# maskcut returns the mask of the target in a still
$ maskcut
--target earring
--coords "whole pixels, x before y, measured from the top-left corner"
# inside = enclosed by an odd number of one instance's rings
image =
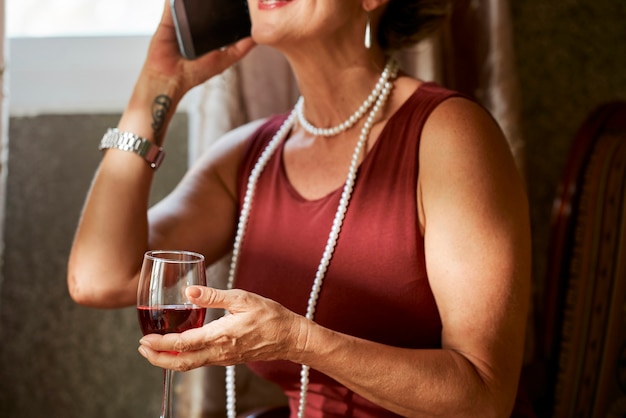
[[[365,31],[364,45],[366,49],[370,49],[372,45],[371,27],[371,23],[370,14],[368,10],[367,15],[367,19]]]

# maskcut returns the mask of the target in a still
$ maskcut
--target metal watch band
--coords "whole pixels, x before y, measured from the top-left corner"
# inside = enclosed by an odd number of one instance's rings
[[[165,156],[163,149],[159,147],[152,142],[148,140],[130,132],[120,131],[115,128],[109,128],[103,137],[99,145],[99,150],[103,150],[111,148],[132,152],[140,156],[155,170],[159,168]]]

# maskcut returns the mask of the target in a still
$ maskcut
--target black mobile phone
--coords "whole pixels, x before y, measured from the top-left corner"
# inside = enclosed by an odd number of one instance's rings
[[[170,0],[170,4],[180,50],[183,56],[188,59],[194,59],[208,52],[231,44],[245,37],[250,36],[251,23],[248,9],[247,0]]]

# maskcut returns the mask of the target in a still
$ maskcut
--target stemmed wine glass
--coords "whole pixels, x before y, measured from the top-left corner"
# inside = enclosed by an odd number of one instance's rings
[[[139,324],[144,335],[154,333],[158,334],[179,333],[189,329],[202,326],[205,319],[206,309],[190,303],[185,295],[185,290],[188,286],[197,285],[206,285],[206,275],[204,257],[200,254],[187,251],[177,251],[159,250],[145,252],[138,286],[137,305]],[[160,418],[172,418],[172,405],[171,398],[172,392],[173,370],[164,369],[163,399]]]

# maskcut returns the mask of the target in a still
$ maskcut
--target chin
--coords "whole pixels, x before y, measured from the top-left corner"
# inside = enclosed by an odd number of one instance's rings
[[[256,44],[261,45],[266,45],[273,46],[280,45],[285,38],[285,34],[281,33],[278,33],[273,25],[261,24],[262,25],[253,24],[251,31],[251,35]]]

